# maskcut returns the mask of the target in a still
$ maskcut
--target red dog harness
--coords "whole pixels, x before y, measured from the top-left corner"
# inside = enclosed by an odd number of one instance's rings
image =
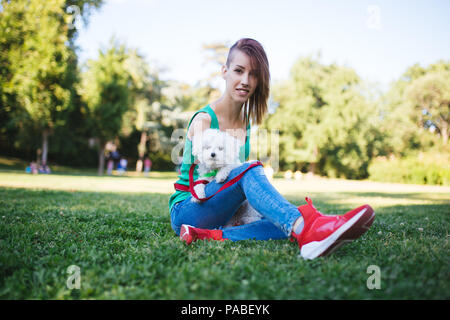
[[[229,187],[241,179],[245,172],[254,167],[259,165],[263,166],[260,161],[256,161],[250,165],[242,172],[237,176],[225,183],[217,192],[210,196],[205,198],[199,198],[194,190],[194,186],[201,183],[206,184],[210,182],[206,180],[198,180],[194,182],[193,175],[196,164],[192,164],[189,171],[189,186],[184,185],[176,183],[174,184],[175,190],[180,191],[185,191],[190,192],[193,197],[202,202],[207,200],[211,198],[218,193],[225,189]]]

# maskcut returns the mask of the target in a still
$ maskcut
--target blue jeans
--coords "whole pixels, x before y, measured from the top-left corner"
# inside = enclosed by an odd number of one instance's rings
[[[290,237],[293,224],[301,215],[297,207],[289,202],[271,185],[266,176],[262,166],[257,166],[248,170],[239,181],[228,188],[220,192],[205,202],[197,203],[191,201],[192,196],[174,205],[171,212],[171,226],[178,236],[182,224],[187,224],[195,227],[207,229],[223,229],[223,238],[234,241],[252,239],[258,240],[283,239]],[[245,199],[264,217],[262,219],[245,225],[223,228]],[[206,185],[205,189],[206,197],[213,194],[224,184],[219,184],[214,180]],[[231,171],[227,181],[237,176],[248,167],[250,163],[245,163]]]

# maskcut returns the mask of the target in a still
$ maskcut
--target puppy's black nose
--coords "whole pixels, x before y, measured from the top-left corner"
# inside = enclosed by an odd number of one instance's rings
[[[214,158],[216,154],[213,152],[212,154],[211,152],[211,157],[213,157]]]

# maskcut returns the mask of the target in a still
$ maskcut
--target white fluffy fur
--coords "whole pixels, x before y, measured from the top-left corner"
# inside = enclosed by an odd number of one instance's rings
[[[224,182],[227,178],[231,170],[238,166],[239,166],[239,150],[240,146],[238,140],[225,132],[214,129],[208,129],[199,134],[195,135],[193,141],[192,154],[198,159],[199,163],[198,168],[199,180],[205,180],[212,181],[214,177],[204,177],[209,172],[218,169],[215,179],[218,183]],[[205,184],[197,184],[194,189],[199,198],[205,198]],[[201,202],[193,197],[192,202]]]
[[[219,183],[223,183],[227,178],[230,172],[241,164],[239,157],[239,151],[241,146],[238,140],[225,132],[214,129],[208,129],[198,135],[194,136],[192,153],[199,161],[198,171],[200,180],[206,180],[211,181],[214,179]],[[262,216],[245,200],[235,214],[225,226],[226,227],[246,224],[255,221],[260,220]],[[194,189],[199,198],[205,198],[205,184],[197,184]],[[215,177],[204,177],[205,174],[215,169],[219,169]],[[201,202],[193,197],[192,197],[192,202]]]

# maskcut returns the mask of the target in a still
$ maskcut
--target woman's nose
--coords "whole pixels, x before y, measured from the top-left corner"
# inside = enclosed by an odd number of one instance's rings
[[[249,80],[249,75],[248,73],[244,73],[241,78],[241,84],[244,86],[248,86]]]

